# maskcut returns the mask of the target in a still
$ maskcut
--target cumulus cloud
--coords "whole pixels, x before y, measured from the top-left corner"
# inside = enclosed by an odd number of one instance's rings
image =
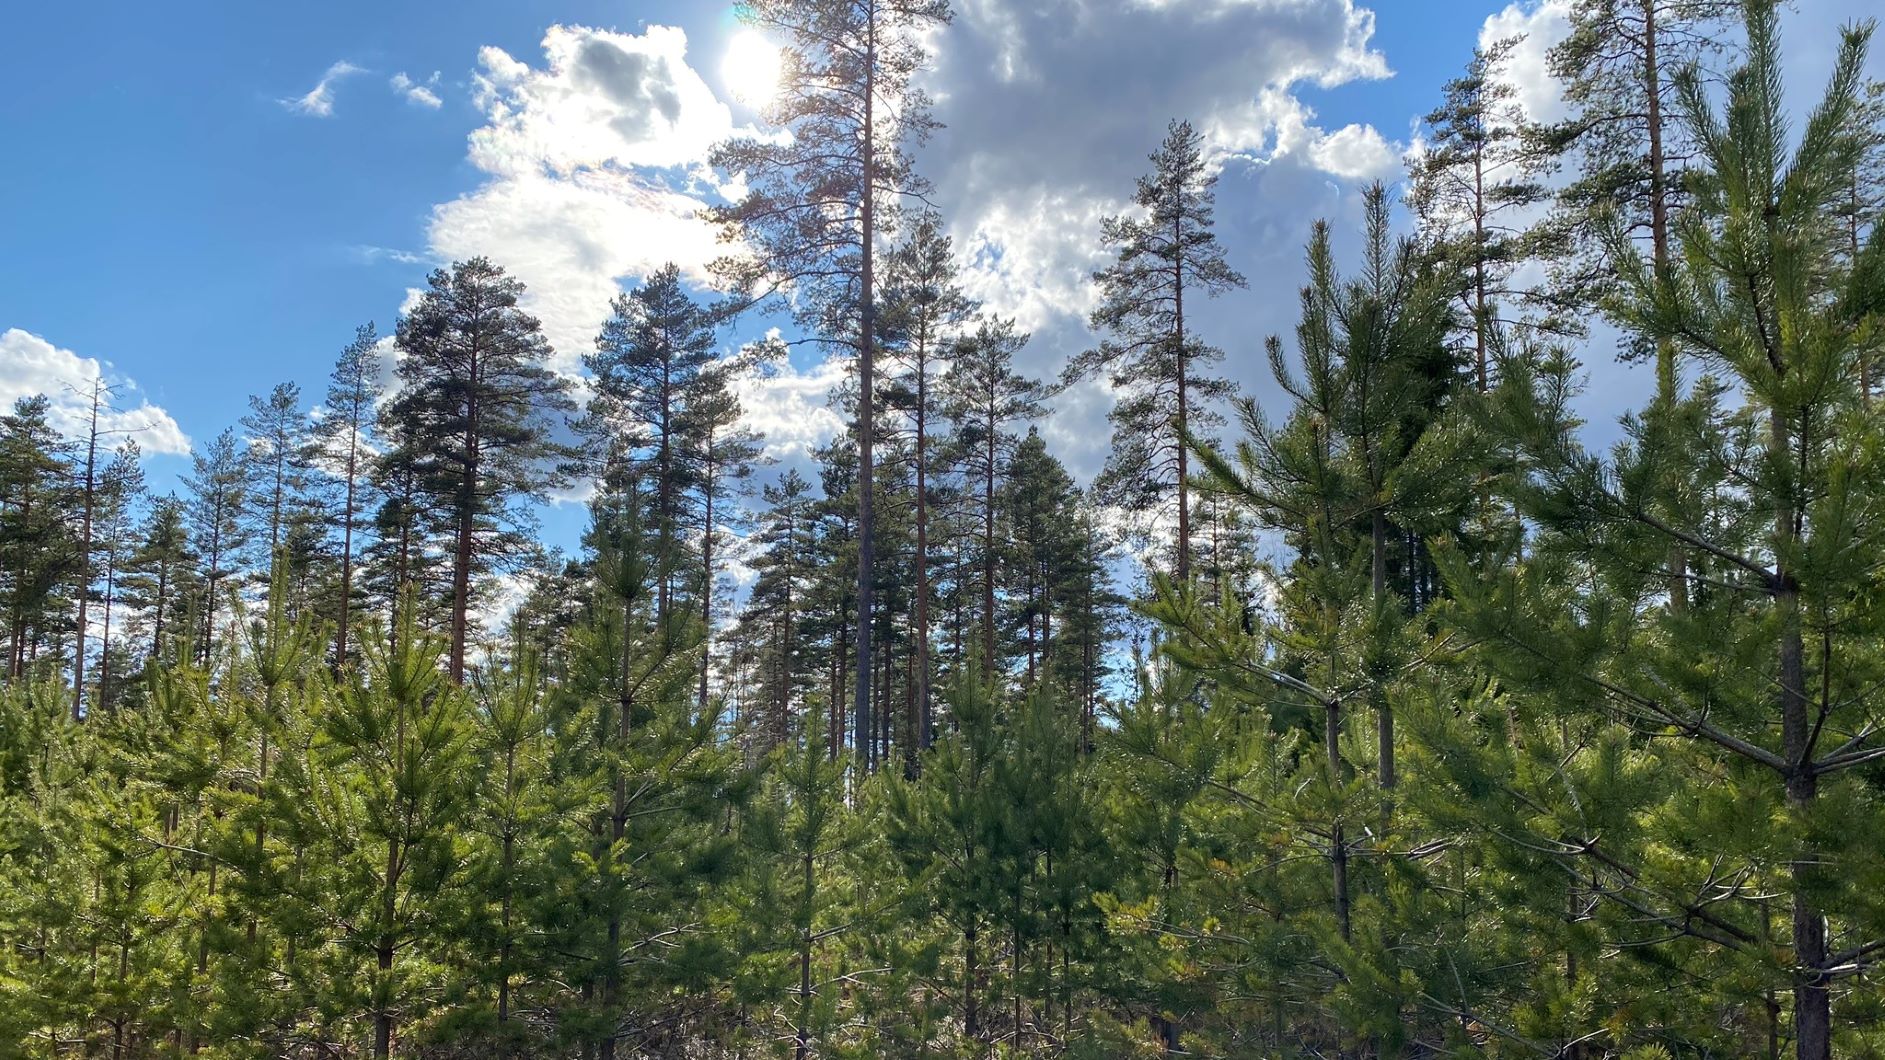
[[[365,72],[364,69],[345,60],[340,60],[329,66],[313,89],[299,97],[283,99],[277,102],[291,111],[304,115],[323,118],[332,116],[336,85],[348,76]]]
[[[960,0],[953,25],[930,41],[935,61],[922,80],[944,125],[917,159],[955,236],[968,292],[1035,335],[1021,368],[1043,378],[1054,376],[1065,357],[1091,341],[1084,324],[1093,303],[1091,272],[1104,261],[1098,220],[1122,210],[1169,118],[1189,117],[1206,136],[1213,163],[1224,170],[1219,222],[1238,269],[1267,281],[1280,271],[1294,288],[1309,218],[1349,212],[1359,184],[1394,175],[1403,149],[1368,124],[1323,128],[1298,90],[1390,76],[1387,60],[1372,44],[1373,15],[1350,0],[1174,0],[1095,7],[1076,0]],[[472,88],[486,121],[469,137],[469,160],[488,177],[482,186],[434,210],[429,231],[432,256],[441,260],[486,253],[524,280],[565,371],[574,371],[621,284],[673,259],[695,284],[711,282],[705,265],[726,250],[696,214],[707,201],[738,196],[737,174],[713,174],[703,164],[711,144],[746,131],[696,71],[681,29],[651,25],[636,35],[572,25],[547,30],[537,60],[484,47]],[[778,370],[743,395],[749,414],[783,456],[804,452],[840,429],[825,397],[846,366],[830,361]],[[1246,383],[1261,373],[1261,336],[1286,327],[1294,299],[1274,297],[1273,282],[1262,294],[1200,309],[1199,319],[1234,356],[1230,373]],[[1092,473],[1104,452],[1107,392],[1064,396],[1049,433],[1077,472]]]
[[[1529,119],[1544,122],[1561,120],[1569,115],[1561,84],[1551,76],[1548,59],[1550,49],[1570,34],[1569,0],[1535,0],[1529,3],[1513,3],[1486,19],[1480,31],[1478,45],[1484,50],[1503,40],[1518,38],[1506,61],[1503,78],[1513,87],[1515,100]]]
[[[440,76],[439,72],[435,71],[423,82],[416,81],[402,71],[395,74],[388,82],[392,90],[412,104],[430,109],[439,109],[442,102],[436,91]]]
[[[489,178],[476,190],[434,209],[429,228],[430,247],[440,260],[486,254],[524,280],[530,290],[528,307],[542,319],[563,371],[574,372],[609,310],[609,302],[625,278],[642,276],[671,260],[695,283],[709,283],[707,264],[727,250],[698,215],[714,185],[704,160],[711,145],[734,134],[732,116],[687,60],[687,35],[677,27],[651,26],[638,35],[584,27],[552,26],[542,40],[543,66],[535,67],[494,46],[481,49],[474,96],[486,119],[469,137],[469,160]]]
[[[91,389],[100,380],[115,391],[110,408],[101,412],[100,429],[135,440],[145,454],[188,454],[192,443],[169,413],[140,396],[135,383],[112,372],[109,365],[56,346],[42,337],[17,328],[0,331],[0,402],[9,410],[17,399],[43,393],[51,402],[50,421],[66,437],[80,437],[89,429]]]
[[[1043,188],[1032,188],[990,204],[959,231],[956,244],[962,261],[962,281],[965,291],[995,315],[1014,318],[1021,329],[1032,332],[1069,313],[1084,316],[1097,301],[1090,274],[1104,263],[1104,254],[1093,238],[1103,216],[1123,210],[1125,203],[1097,195],[1076,196]]]
[[[701,165],[710,146],[733,133],[731,114],[686,59],[687,37],[680,28],[654,25],[639,36],[585,27],[552,26],[542,41],[546,66],[536,70],[495,46],[481,49],[476,98],[486,112],[487,124],[471,135],[471,160],[484,171],[502,176],[545,168],[561,175],[602,165],[649,167],[692,167]]]
[[[851,369],[848,357],[832,356],[802,370],[787,362],[778,363],[762,373],[746,374],[736,380],[734,390],[742,405],[744,425],[765,435],[765,456],[781,463],[802,463],[812,450],[844,430],[844,422],[830,405],[828,395],[846,379]]]
[[[1094,6],[1073,0],[960,0],[953,25],[933,42],[935,65],[925,81],[944,124],[919,157],[963,257],[965,286],[994,312],[1013,316],[1034,334],[1021,366],[1037,376],[1053,376],[1068,356],[1094,341],[1085,323],[1094,299],[1090,276],[1107,254],[1099,239],[1099,218],[1122,211],[1171,118],[1188,118],[1204,137],[1211,163],[1220,169],[1219,231],[1234,265],[1258,288],[1198,306],[1193,319],[1229,355],[1225,373],[1254,391],[1268,386],[1260,344],[1266,334],[1287,329],[1295,299],[1275,296],[1299,283],[1302,242],[1317,215],[1344,224],[1361,184],[1397,175],[1403,148],[1367,124],[1325,129],[1299,91],[1391,76],[1387,58],[1373,46],[1374,15],[1348,0],[1179,0]],[[1062,393],[1044,433],[1076,475],[1096,472],[1107,450],[1109,392],[1097,384]]]
[[[599,169],[578,172],[566,178],[542,174],[523,174],[489,182],[477,191],[434,209],[430,236],[435,256],[452,261],[486,253],[528,284],[531,311],[539,316],[563,367],[572,372],[604,322],[621,277],[645,275],[673,259],[691,281],[707,281],[706,263],[721,250],[697,216],[701,201],[631,174]]]

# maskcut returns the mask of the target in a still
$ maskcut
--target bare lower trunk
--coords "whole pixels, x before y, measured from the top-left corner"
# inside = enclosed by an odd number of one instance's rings
[[[1775,548],[1774,603],[1779,623],[1777,679],[1787,768],[1786,791],[1789,808],[1799,821],[1807,817],[1817,796],[1817,777],[1813,760],[1813,732],[1807,691],[1799,585],[1785,558],[1796,553],[1799,535],[1797,511],[1786,484],[1775,510]],[[1792,927],[1794,974],[1794,1023],[1797,1060],[1831,1060],[1831,1018],[1827,963],[1827,932],[1825,919],[1813,897],[1821,873],[1813,849],[1802,849],[1791,867],[1793,896]],[[1777,455],[1791,452],[1791,428],[1780,409],[1770,412],[1770,446]]]
[[[1174,211],[1174,256],[1173,261],[1174,329],[1176,372],[1176,428],[1178,436],[1176,457],[1177,505],[1176,578],[1182,588],[1190,577],[1190,543],[1188,475],[1188,454],[1184,437],[1188,429],[1188,384],[1184,324],[1183,250],[1182,221],[1185,212],[1181,208]]]
[[[809,1053],[809,1031],[812,997],[811,967],[812,961],[812,931],[809,923],[803,923],[800,930],[799,951],[800,976],[796,1033],[796,1060],[807,1060]],[[805,902],[810,903],[815,881],[813,856],[809,850],[802,855],[801,862]]]
[[[1380,787],[1385,790],[1393,789],[1397,782],[1394,740],[1394,719],[1391,706],[1378,687],[1373,692],[1377,714],[1378,758],[1378,779]],[[1377,609],[1382,606],[1387,593],[1387,527],[1385,515],[1377,508],[1372,517],[1372,593]]]
[[[858,506],[859,521],[856,684],[854,708],[857,714],[859,737],[863,736],[866,719],[871,708],[874,568],[874,469],[873,446],[874,422],[874,264],[875,36],[876,24],[873,18],[868,28],[869,42],[865,56],[862,133],[863,160],[860,203],[861,301],[859,336],[859,399],[856,429],[859,453]],[[862,763],[868,760],[869,748],[860,737],[856,751]]]
[[[1345,941],[1350,940],[1350,902],[1348,882],[1348,860],[1343,823],[1338,816],[1332,825],[1330,838],[1332,879],[1336,917],[1341,937]],[[1341,785],[1342,775],[1339,744],[1341,720],[1341,706],[1339,700],[1330,700],[1326,707],[1325,732],[1325,744],[1332,791]]]
[[[916,545],[914,561],[915,613],[914,650],[915,689],[910,730],[912,746],[906,752],[910,774],[914,776],[917,769],[917,752],[931,746],[930,674],[930,630],[928,573],[927,498],[927,447],[926,430],[927,376],[926,368],[919,371],[916,407]]]

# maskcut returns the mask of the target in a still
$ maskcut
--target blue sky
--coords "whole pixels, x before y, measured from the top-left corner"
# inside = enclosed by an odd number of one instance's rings
[[[0,75],[0,329],[0,397],[99,371],[136,382],[125,418],[172,422],[146,434],[146,448],[181,450],[183,438],[205,441],[243,414],[245,397],[289,378],[317,397],[335,352],[367,318],[389,333],[400,306],[433,262],[485,252],[521,275],[545,300],[536,308],[572,365],[613,289],[669,256],[697,266],[711,245],[688,227],[687,204],[719,193],[694,156],[709,136],[756,120],[723,80],[721,59],[738,28],[730,6],[679,3],[349,2],[313,4],[37,4],[10,9]],[[1219,206],[1225,240],[1252,289],[1210,307],[1202,325],[1230,355],[1230,374],[1265,396],[1260,342],[1293,318],[1301,243],[1314,216],[1352,222],[1361,185],[1393,174],[1395,160],[1488,23],[1549,32],[1553,4],[1388,0],[1166,0],[1159,4],[961,0],[930,80],[946,130],[922,154],[978,296],[1035,331],[1032,366],[1044,376],[1088,340],[1083,323],[1097,216],[1118,207],[1170,115],[1196,119],[1226,158]],[[817,409],[832,373],[809,356],[748,401],[788,461],[833,422]],[[646,123],[647,93],[601,91],[585,62],[600,52],[658,63],[649,79],[693,91],[677,121]],[[1090,474],[1103,456],[1106,394],[1069,394],[1047,436],[1076,472]],[[1858,0],[1806,0],[1788,42],[1807,68],[1830,51],[1830,29]],[[581,516],[569,505],[545,517],[551,539],[570,543]],[[159,451],[149,467],[160,488],[186,461]],[[543,47],[553,26],[562,34],[564,66]],[[754,319],[728,338],[752,337],[773,321]]]

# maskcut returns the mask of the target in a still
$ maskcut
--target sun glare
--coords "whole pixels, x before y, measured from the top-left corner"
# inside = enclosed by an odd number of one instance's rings
[[[752,107],[762,107],[772,100],[777,91],[781,64],[779,49],[753,30],[741,30],[730,40],[722,64],[722,75],[735,99]]]

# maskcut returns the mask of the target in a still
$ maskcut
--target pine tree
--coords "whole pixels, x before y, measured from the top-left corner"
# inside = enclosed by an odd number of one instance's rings
[[[250,532],[259,540],[265,538],[269,549],[261,568],[269,569],[283,548],[284,536],[307,489],[307,465],[310,426],[300,403],[300,386],[291,382],[276,385],[268,395],[249,397],[249,414],[240,419],[247,447],[247,464],[251,477],[246,490],[251,502],[250,518],[258,525]]]
[[[101,477],[94,523],[101,561],[102,588],[99,595],[102,606],[99,665],[95,702],[109,710],[115,702],[111,683],[114,655],[119,649],[113,639],[114,605],[118,602],[127,568],[134,553],[135,514],[145,490],[141,451],[134,441],[125,441],[114,452]]]
[[[1587,453],[1574,438],[1563,357],[1526,362],[1502,407],[1501,429],[1520,440],[1530,471],[1515,487],[1521,510],[1546,531],[1511,579],[1482,588],[1457,564],[1448,582],[1464,595],[1467,631],[1489,635],[1488,663],[1510,687],[1541,698],[1579,697],[1628,730],[1670,733],[1669,758],[1717,781],[1669,797],[1681,811],[1656,814],[1670,834],[1613,839],[1579,828],[1544,845],[1572,862],[1590,895],[1667,929],[1672,945],[1696,939],[1716,962],[1759,961],[1770,945],[1790,946],[1788,957],[1745,974],[1790,993],[1794,1055],[1819,1060],[1836,1052],[1832,999],[1868,942],[1843,952],[1835,948],[1869,931],[1854,888],[1876,871],[1871,854],[1844,841],[1871,824],[1852,802],[1855,768],[1884,754],[1842,690],[1875,665],[1870,612],[1852,593],[1869,578],[1870,509],[1852,491],[1875,475],[1876,426],[1861,410],[1853,366],[1874,323],[1885,242],[1876,237],[1848,267],[1841,214],[1863,141],[1860,78],[1868,33],[1846,32],[1829,87],[1789,151],[1774,5],[1760,2],[1747,7],[1748,62],[1730,76],[1722,113],[1693,68],[1678,79],[1682,113],[1706,167],[1675,230],[1677,267],[1652,271],[1618,223],[1607,234],[1623,287],[1616,308],[1632,326],[1722,374],[1683,403],[1659,402],[1627,424],[1630,436],[1607,461]],[[1771,941],[1766,903],[1736,891],[1698,908],[1690,886],[1738,873],[1792,904],[1791,931]],[[1688,550],[1689,607],[1675,609],[1659,598],[1673,543]],[[1739,819],[1746,842],[1728,842],[1710,822]],[[1833,804],[1845,821],[1836,833],[1816,824]],[[1680,504],[1665,495],[1670,481],[1692,485]],[[1755,803],[1772,808],[1755,826],[1742,814]],[[1696,852],[1648,869],[1665,849]]]
[[[201,623],[195,653],[201,664],[209,664],[217,642],[217,618],[229,578],[241,571],[242,554],[251,537],[247,518],[251,502],[247,489],[249,466],[232,430],[224,430],[204,451],[192,453],[193,470],[184,483],[189,492],[187,511],[192,547],[200,561],[204,591],[201,601]]]
[[[531,922],[524,907],[527,889],[541,881],[547,833],[563,820],[558,792],[549,784],[549,708],[544,670],[536,650],[517,638],[504,665],[488,667],[474,684],[474,716],[479,758],[485,765],[471,826],[480,836],[468,882],[476,889],[480,905],[472,914],[477,951],[472,957],[474,978],[491,990],[498,1047],[515,1050],[530,1041],[515,1014],[514,992],[527,972],[539,970],[528,951]]]
[[[762,435],[741,423],[744,410],[733,388],[733,378],[750,368],[745,362],[737,359],[718,362],[699,373],[686,413],[687,433],[694,442],[687,456],[698,493],[700,546],[700,604],[703,634],[697,699],[702,710],[708,705],[709,674],[713,664],[717,593],[729,536],[723,525],[739,525],[742,510],[733,506],[734,497],[749,488],[749,480],[765,456]]]
[[[331,882],[335,916],[349,938],[343,975],[352,979],[372,1028],[371,1050],[374,1057],[390,1057],[400,1021],[417,1022],[437,971],[433,962],[442,942],[433,929],[448,914],[443,897],[459,873],[459,834],[473,794],[475,750],[467,694],[436,667],[446,642],[419,632],[408,609],[402,609],[401,624],[386,643],[362,642],[363,666],[350,676],[322,717],[323,739],[315,777],[327,834],[321,848],[322,872]]]
[[[187,504],[172,494],[154,499],[138,532],[137,544],[128,559],[125,583],[126,603],[136,614],[136,626],[148,639],[146,657],[153,659],[170,658],[168,634],[173,637],[188,627],[186,618],[195,604],[195,579],[198,568],[186,522]]]
[[[1566,304],[1581,309],[1595,307],[1604,288],[1611,285],[1608,255],[1597,236],[1601,215],[1612,210],[1622,215],[1633,234],[1648,236],[1651,261],[1659,268],[1670,263],[1672,219],[1685,201],[1684,172],[1693,156],[1674,106],[1676,73],[1721,51],[1722,33],[1740,5],[1731,0],[1583,0],[1569,8],[1570,31],[1549,53],[1551,73],[1560,81],[1572,115],[1556,125],[1528,130],[1543,137],[1542,149],[1575,162],[1575,177],[1556,192],[1557,225],[1572,241],[1573,255],[1563,265]],[[1658,353],[1658,378],[1674,373],[1665,350]]]
[[[765,712],[763,716],[748,718],[763,750],[786,743],[794,710],[815,678],[809,666],[812,656],[800,616],[808,607],[807,597],[815,572],[817,541],[809,483],[791,468],[774,484],[761,491],[765,507],[753,539],[759,550],[752,562],[756,574],[742,618],[746,639],[755,643],[754,670],[747,676]]]
[[[1004,531],[1002,567],[1010,601],[1010,618],[1001,625],[1012,638],[1018,629],[1025,663],[1023,688],[1031,691],[1057,660],[1058,611],[1070,588],[1066,581],[1080,576],[1078,522],[1074,515],[1078,496],[1070,474],[1050,455],[1038,430],[1032,427],[1015,448],[1002,488],[1000,521]]]
[[[793,288],[799,321],[808,333],[857,356],[858,395],[854,432],[859,455],[855,702],[871,701],[874,565],[874,466],[878,283],[875,258],[879,237],[893,228],[904,198],[921,198],[927,186],[914,172],[906,147],[921,143],[934,127],[926,96],[913,82],[925,59],[921,38],[949,21],[947,0],[759,0],[741,7],[742,17],[785,38],[779,92],[764,115],[771,124],[792,131],[788,139],[739,138],[714,148],[709,164],[744,176],[748,192],[739,203],[709,209],[709,218],[756,250],[755,257],[719,262],[716,268],[749,293],[761,284]]]
[[[659,567],[655,587],[658,613],[666,618],[678,577],[692,566],[680,555],[683,527],[698,521],[692,510],[695,462],[688,458],[700,447],[689,414],[704,370],[715,361],[713,317],[683,291],[678,267],[670,264],[652,273],[637,290],[617,297],[593,353],[584,358],[593,380],[588,410],[590,429],[602,437],[609,452],[603,474],[603,488],[622,493],[631,481],[649,500]]]
[[[1475,382],[1482,393],[1490,387],[1490,370],[1501,322],[1497,303],[1511,292],[1506,284],[1516,267],[1534,252],[1538,233],[1524,223],[1524,210],[1546,198],[1548,190],[1538,177],[1546,164],[1531,123],[1520,107],[1504,68],[1518,40],[1509,38],[1477,49],[1464,74],[1445,85],[1443,104],[1423,119],[1428,132],[1424,151],[1413,161],[1408,201],[1437,266],[1459,281],[1456,295],[1469,320]]]
[[[1229,381],[1205,374],[1224,354],[1187,329],[1185,295],[1211,297],[1245,286],[1245,279],[1230,267],[1213,230],[1216,176],[1203,155],[1203,137],[1188,122],[1173,120],[1159,149],[1150,156],[1154,172],[1138,180],[1134,201],[1140,213],[1105,218],[1100,235],[1117,260],[1093,275],[1101,296],[1090,323],[1109,336],[1099,347],[1074,356],[1064,371],[1068,381],[1103,375],[1121,395],[1109,417],[1114,425],[1113,446],[1101,483],[1107,497],[1136,513],[1171,511],[1175,515],[1174,568],[1181,582],[1189,578],[1191,553],[1188,434],[1201,433],[1219,418],[1211,405],[1233,393]]]
[[[82,717],[85,688],[84,674],[89,633],[88,607],[93,593],[95,578],[94,554],[98,551],[95,532],[101,505],[109,501],[102,495],[104,466],[101,445],[110,435],[124,433],[104,428],[100,415],[109,410],[107,400],[113,389],[101,378],[95,378],[88,391],[83,393],[88,410],[82,456],[75,454],[75,499],[78,510],[78,537],[76,559],[76,584],[77,617],[74,624],[75,646],[73,658],[74,718]],[[102,651],[109,652],[108,642]]]
[[[979,539],[975,548],[981,583],[981,672],[986,680],[999,680],[1002,673],[998,634],[997,587],[1000,550],[996,529],[998,514],[998,487],[1016,440],[1008,426],[1016,421],[1037,418],[1045,412],[1042,385],[1017,373],[1014,361],[1029,337],[1016,331],[1011,319],[980,322],[974,334],[964,338],[942,383],[949,415],[956,425],[952,443],[956,459],[971,484],[967,492]]]
[[[336,480],[330,512],[340,531],[340,573],[335,620],[334,665],[343,669],[348,663],[348,640],[353,625],[356,599],[355,568],[358,549],[355,539],[371,495],[372,433],[380,394],[378,336],[371,322],[357,328],[354,337],[336,360],[322,405],[323,414],[313,425],[312,445],[321,469]]]
[[[574,938],[562,944],[585,957],[577,978],[584,986],[588,1029],[601,1057],[660,1048],[665,1010],[674,998],[728,972],[728,959],[717,939],[700,932],[698,921],[713,887],[732,871],[728,841],[717,823],[744,798],[731,749],[719,742],[715,715],[696,709],[693,691],[699,637],[696,616],[678,611],[657,619],[655,586],[659,559],[649,551],[637,501],[633,498],[598,502],[591,537],[597,549],[590,611],[576,631],[565,706],[568,731],[588,741],[574,752],[591,779],[589,846],[578,862],[587,872],[566,877],[581,895],[561,898],[581,915]],[[653,946],[671,950],[669,958],[657,961],[638,957]]]
[[[0,418],[0,576],[6,613],[7,677],[21,679],[40,651],[59,636],[63,609],[60,593],[76,572],[78,547],[73,538],[71,494],[65,446],[49,422],[50,401],[41,394],[16,400],[12,413]]]
[[[1009,805],[999,777],[1002,738],[993,683],[972,667],[950,687],[949,712],[955,728],[929,753],[920,779],[913,784],[893,784],[889,789],[885,820],[887,844],[909,875],[911,893],[921,896],[925,914],[937,918],[950,931],[955,957],[945,986],[957,1001],[964,1050],[986,1057],[990,1048],[987,984],[991,955],[1002,940],[988,938],[1003,901],[1000,859],[1015,839]]]
[[[573,410],[569,383],[546,366],[551,354],[536,320],[517,308],[525,287],[487,259],[475,258],[432,273],[419,303],[399,321],[397,346],[405,355],[397,367],[402,386],[387,409],[397,426],[386,461],[411,467],[418,489],[452,519],[450,642],[450,676],[455,683],[464,680],[473,579],[494,560],[516,551],[516,541],[505,531],[528,518],[516,501],[541,498],[564,481],[565,447],[553,439],[554,415]]]
[[[885,394],[886,404],[908,418],[912,449],[915,536],[911,568],[915,597],[912,633],[916,689],[908,728],[913,737],[908,754],[928,746],[932,738],[931,661],[930,514],[934,506],[932,480],[939,476],[933,441],[943,414],[940,383],[957,335],[976,308],[958,286],[952,245],[937,214],[928,211],[917,217],[903,241],[887,255],[884,321],[885,355],[898,370]]]
[[[769,876],[781,882],[774,898],[783,930],[775,943],[789,954],[791,981],[787,988],[790,1034],[795,1060],[826,1054],[825,1042],[837,1020],[837,994],[815,975],[820,949],[842,931],[834,921],[845,913],[836,900],[844,895],[831,885],[832,867],[855,843],[855,828],[845,811],[843,797],[846,766],[824,747],[810,716],[788,745],[773,776],[765,805],[772,808],[755,837],[768,859]]]
[[[414,619],[423,630],[446,628],[450,619],[451,585],[449,513],[436,509],[425,492],[421,469],[415,461],[403,458],[399,424],[382,410],[375,433],[385,446],[370,468],[370,489],[380,501],[373,512],[371,533],[362,553],[362,574],[364,594],[375,599],[387,629],[396,628],[401,609],[416,608]],[[442,621],[439,600],[445,600]]]

